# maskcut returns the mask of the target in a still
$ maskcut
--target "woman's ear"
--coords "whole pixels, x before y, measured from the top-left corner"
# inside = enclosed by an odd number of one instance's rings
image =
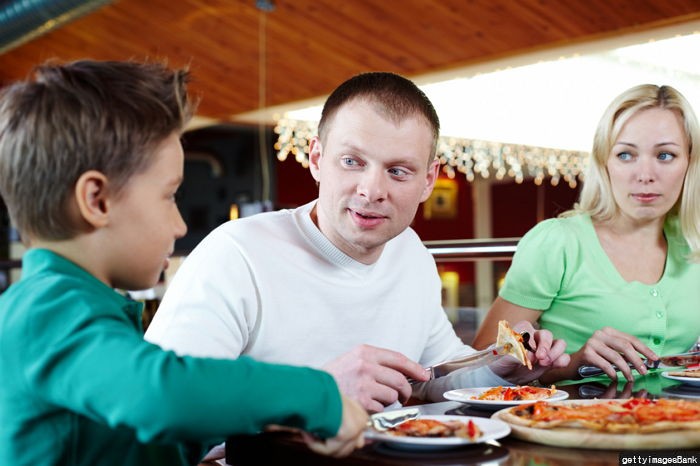
[[[109,213],[109,204],[108,181],[107,177],[101,172],[94,170],[90,170],[81,175],[76,183],[74,193],[77,205],[80,215],[85,222],[96,228],[104,227],[108,223]]]

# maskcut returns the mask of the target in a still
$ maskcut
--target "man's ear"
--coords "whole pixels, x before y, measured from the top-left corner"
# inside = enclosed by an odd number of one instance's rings
[[[108,181],[107,177],[102,173],[95,170],[90,170],[82,174],[78,179],[75,186],[74,193],[79,212],[83,220],[95,228],[99,228],[107,225],[109,216],[109,204]]]
[[[426,201],[430,196],[433,190],[436,181],[439,175],[440,164],[439,159],[435,158],[431,163],[428,168],[426,176],[426,184],[424,190],[420,199],[420,203]]]
[[[320,181],[320,161],[321,157],[322,147],[320,140],[318,136],[314,136],[310,141],[309,152],[309,168],[312,175],[318,184]]]

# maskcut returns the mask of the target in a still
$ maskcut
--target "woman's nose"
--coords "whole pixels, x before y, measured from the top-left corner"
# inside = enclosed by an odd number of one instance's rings
[[[640,160],[638,165],[638,169],[637,178],[639,182],[644,183],[649,183],[655,181],[655,159],[650,160],[650,158],[645,157]]]

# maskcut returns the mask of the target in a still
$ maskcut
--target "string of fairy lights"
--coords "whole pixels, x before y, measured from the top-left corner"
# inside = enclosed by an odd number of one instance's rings
[[[459,173],[463,174],[468,181],[474,181],[477,177],[501,179],[508,177],[519,183],[531,178],[535,184],[540,185],[547,177],[554,187],[563,181],[573,189],[582,178],[589,155],[584,152],[451,137],[441,137],[438,142],[437,156],[440,160],[443,172],[450,178],[454,178]],[[308,167],[309,141],[316,134],[317,122],[285,118],[279,119],[274,130],[278,137],[275,147],[279,161],[285,161],[291,154],[303,167]]]

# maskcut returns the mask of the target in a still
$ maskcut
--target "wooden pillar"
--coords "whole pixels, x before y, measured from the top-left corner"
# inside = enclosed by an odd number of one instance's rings
[[[492,237],[492,227],[491,182],[487,179],[477,178],[471,183],[472,189],[472,197],[474,205],[474,236],[479,239]],[[489,260],[477,260],[475,263],[475,299],[477,308],[480,310],[477,317],[478,324],[480,324],[486,311],[489,309],[494,299],[493,261]]]

